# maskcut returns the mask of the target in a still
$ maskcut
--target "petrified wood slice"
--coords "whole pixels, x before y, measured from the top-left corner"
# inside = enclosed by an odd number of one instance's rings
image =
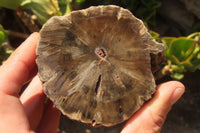
[[[151,37],[141,20],[134,17],[128,10],[115,6],[97,6],[83,10],[75,11],[65,16],[53,17],[44,25],[40,33],[40,40],[37,49],[37,62],[40,78],[43,83],[45,93],[54,103],[56,107],[62,111],[62,113],[72,119],[80,121],[89,124],[93,126],[98,125],[111,126],[122,122],[126,120],[141,107],[144,102],[150,99],[152,95],[156,90],[155,81],[151,71],[150,53],[156,55],[164,50],[164,46],[162,44],[158,43]]]

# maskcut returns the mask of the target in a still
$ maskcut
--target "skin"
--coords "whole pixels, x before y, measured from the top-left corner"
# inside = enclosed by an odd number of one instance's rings
[[[39,37],[39,33],[34,33],[23,43],[18,47],[4,64],[0,68],[0,132],[6,132],[8,133],[13,132],[28,133],[26,132],[49,133],[56,133],[59,123],[60,115],[60,111],[49,101],[44,105],[45,97],[46,97],[43,91],[41,83],[39,79],[36,75],[37,71],[37,67],[35,62],[36,56],[35,52]],[[170,82],[163,83],[159,85],[156,92],[151,100],[142,106],[142,108],[138,111],[129,119],[124,127],[121,132],[124,133],[131,133],[135,132],[144,133],[158,133],[161,129],[166,117],[172,106],[182,95],[185,89],[183,85],[179,82],[175,81],[168,81]],[[21,95],[18,95],[21,89],[24,84],[31,80],[33,79],[29,85]]]

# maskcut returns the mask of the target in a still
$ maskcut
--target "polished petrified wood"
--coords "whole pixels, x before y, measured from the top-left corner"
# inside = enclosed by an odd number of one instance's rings
[[[40,34],[40,40],[37,49],[37,63],[39,72],[39,76],[43,84],[45,94],[53,101],[56,107],[62,111],[62,113],[72,119],[80,121],[94,126],[98,125],[111,126],[122,122],[126,120],[141,107],[144,102],[150,99],[152,95],[156,90],[155,81],[151,69],[151,58],[150,54],[156,55],[164,50],[164,46],[153,39],[147,31],[142,21],[133,16],[128,10],[115,6],[99,6],[87,8],[89,9],[76,11],[64,16],[57,16],[50,19],[42,28]]]

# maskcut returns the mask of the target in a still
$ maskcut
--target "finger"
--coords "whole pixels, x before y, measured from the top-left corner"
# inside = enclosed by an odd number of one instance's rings
[[[130,133],[135,132],[146,133],[144,132],[155,133],[160,132],[161,128],[163,124],[167,114],[171,108],[172,105],[181,97],[184,92],[185,89],[183,85],[179,82],[174,81],[170,81],[162,84],[158,86],[158,90],[157,91],[151,100],[148,102],[128,120],[122,131],[122,133]]]
[[[8,59],[0,68],[0,91],[10,95],[17,95],[21,89],[21,87],[24,83],[28,81],[30,77],[30,75],[32,76],[35,72],[36,74],[36,66],[35,62],[36,56],[35,50],[36,52],[36,46],[38,42],[39,36],[39,34],[37,33],[33,33],[28,39],[19,46]]]
[[[45,108],[45,113],[44,111],[43,119],[41,121],[40,125],[38,129],[38,133],[56,133],[59,125],[60,118],[61,112],[55,107],[51,101],[48,101],[47,108]]]
[[[31,82],[30,84],[25,90],[22,94],[20,98],[21,101],[23,105],[27,116],[30,124],[30,126],[32,130],[36,130],[42,118],[44,110],[44,102],[46,97],[43,91],[41,83],[38,76],[36,76]]]

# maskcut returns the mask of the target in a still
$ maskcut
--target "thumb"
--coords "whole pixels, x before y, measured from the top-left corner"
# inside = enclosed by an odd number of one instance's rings
[[[154,95],[152,99],[148,102],[128,120],[122,131],[122,133],[131,133],[135,132],[144,133],[156,133],[160,132],[162,126],[169,111],[174,103],[181,97],[185,90],[184,86],[180,82],[174,81],[168,81],[170,82],[162,83],[162,84],[158,86],[158,90],[157,91]]]

